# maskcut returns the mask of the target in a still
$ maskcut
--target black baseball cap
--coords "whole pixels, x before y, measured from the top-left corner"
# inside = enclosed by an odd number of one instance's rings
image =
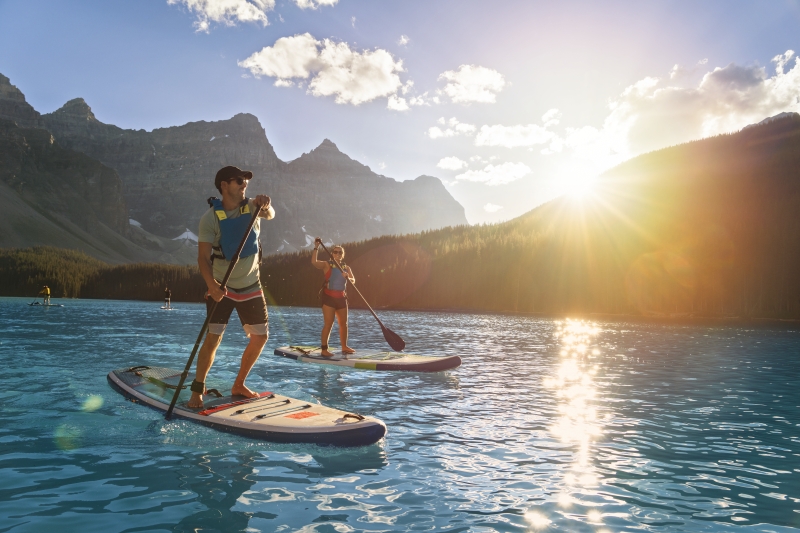
[[[215,178],[215,186],[219,191],[221,182],[240,177],[247,179],[252,179],[253,173],[249,171],[242,170],[234,166],[226,166],[218,171]]]

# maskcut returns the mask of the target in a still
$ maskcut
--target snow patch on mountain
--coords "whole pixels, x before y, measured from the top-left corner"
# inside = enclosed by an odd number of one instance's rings
[[[171,240],[180,240],[191,241],[198,244],[198,236],[191,231],[186,227],[186,231],[177,237],[176,237]]]

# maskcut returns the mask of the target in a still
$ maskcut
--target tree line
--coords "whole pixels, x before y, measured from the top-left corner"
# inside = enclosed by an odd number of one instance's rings
[[[451,227],[411,235],[385,236],[355,243],[345,243],[345,262],[353,268],[359,288],[373,307],[403,309],[456,309],[480,311],[559,314],[631,314],[654,316],[800,318],[800,120],[800,116],[772,124],[665,149],[632,159],[600,176],[594,194],[581,198],[560,197],[512,220],[500,224]],[[159,300],[168,284],[176,300],[201,301],[206,287],[196,267],[144,264],[109,266],[78,252],[46,248],[0,250],[0,287],[4,295],[32,295],[47,282],[58,296]],[[262,281],[269,304],[316,306],[324,276],[310,264],[310,249],[296,253],[266,256],[262,264]],[[356,294],[350,291],[350,306],[363,307]]]

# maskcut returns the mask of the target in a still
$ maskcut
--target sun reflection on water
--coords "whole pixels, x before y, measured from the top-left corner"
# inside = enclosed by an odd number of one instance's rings
[[[544,379],[544,386],[553,391],[558,402],[556,419],[549,429],[550,433],[563,443],[574,447],[573,459],[563,476],[563,486],[557,497],[557,504],[565,510],[582,499],[579,495],[585,495],[598,487],[600,478],[592,462],[592,446],[602,433],[597,411],[598,393],[594,378],[597,372],[597,366],[591,362],[594,357],[600,355],[600,351],[592,345],[593,339],[601,330],[595,325],[584,320],[567,320],[558,323],[555,336],[561,346],[559,363],[553,375]],[[593,508],[586,514],[586,521],[596,525],[602,524],[602,512]]]

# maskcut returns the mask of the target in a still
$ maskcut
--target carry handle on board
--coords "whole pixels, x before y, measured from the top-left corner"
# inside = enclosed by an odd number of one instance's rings
[[[405,343],[402,338],[383,324],[374,311],[355,285],[346,277],[348,283],[353,287],[364,302],[375,319],[376,319],[380,326],[387,342],[394,351],[402,351],[405,347]],[[343,272],[345,271],[340,264],[320,240],[319,242],[322,247],[329,255],[338,268]]]
[[[214,301],[210,311],[207,315],[185,368],[181,376],[178,386],[165,415],[165,419],[170,419],[181,390],[201,342],[208,328],[209,321],[216,309],[219,302]],[[221,289],[225,292],[227,283],[245,245],[248,237],[263,207],[256,209],[237,249],[231,260],[228,268],[221,283]]]

